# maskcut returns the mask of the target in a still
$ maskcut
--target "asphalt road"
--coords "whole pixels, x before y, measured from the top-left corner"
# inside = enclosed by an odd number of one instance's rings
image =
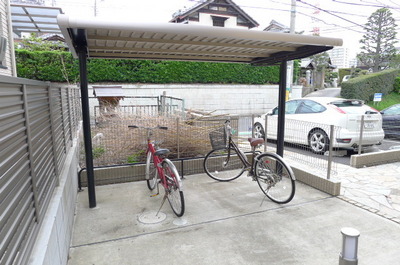
[[[362,153],[380,152],[382,151],[394,149],[400,149],[400,141],[390,140],[385,139],[381,145],[374,146],[363,149]],[[285,144],[285,150],[298,153],[304,155],[319,158],[328,159],[328,156],[325,156],[312,153],[306,146],[303,146],[291,144]],[[333,152],[334,160],[335,162],[346,165],[350,165],[350,156],[358,153],[357,151],[353,152],[344,150],[339,150]],[[270,146],[274,146],[274,143],[269,142],[268,145]]]
[[[337,88],[326,88],[321,90],[315,91],[305,96],[306,97],[339,97],[340,95],[341,88],[339,87]]]

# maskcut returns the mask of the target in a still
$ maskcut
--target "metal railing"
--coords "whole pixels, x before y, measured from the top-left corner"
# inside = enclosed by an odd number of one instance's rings
[[[180,116],[181,118],[185,118],[185,107],[184,100],[182,99],[164,95],[158,96],[125,96],[118,106],[106,108],[104,106],[100,106],[97,97],[89,97],[91,107],[93,110],[93,115],[95,124],[114,117],[120,117],[136,115],[153,116]]]
[[[0,264],[26,264],[53,192],[59,181],[59,174],[67,153],[72,145],[72,140],[75,136],[80,118],[79,90],[66,87],[55,87],[49,83],[4,76],[0,76],[0,199]]]

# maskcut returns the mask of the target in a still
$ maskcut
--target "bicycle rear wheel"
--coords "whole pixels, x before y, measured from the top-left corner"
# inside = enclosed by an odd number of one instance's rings
[[[272,153],[264,153],[256,157],[254,166],[254,170],[257,182],[259,186],[265,195],[274,202],[282,204],[290,202],[293,198],[295,193],[295,178],[292,170],[283,160],[279,155]]]
[[[235,179],[242,175],[244,171],[245,166],[234,149],[230,149],[230,155],[228,158],[228,148],[224,148],[220,149],[216,149],[209,152],[206,156],[204,160],[203,165],[205,171],[208,176],[216,180],[221,181],[230,181]]]
[[[158,179],[158,174],[157,170],[154,165],[153,158],[153,153],[151,153],[150,150],[147,154],[146,164],[145,173],[148,188],[153,191],[156,186]]]
[[[169,159],[165,159],[162,164],[167,186],[165,192],[167,193],[167,197],[170,205],[174,213],[179,217],[183,216],[185,209],[184,197],[182,189],[182,182],[177,170],[173,163]]]

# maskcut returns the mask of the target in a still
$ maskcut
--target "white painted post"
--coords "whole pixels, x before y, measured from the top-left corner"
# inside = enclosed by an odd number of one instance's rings
[[[358,247],[358,237],[360,236],[360,232],[357,230],[353,228],[347,227],[341,229],[341,231],[343,238],[342,247],[342,251],[339,256],[339,265],[357,265],[358,263],[358,259],[357,255],[358,255],[357,251]]]

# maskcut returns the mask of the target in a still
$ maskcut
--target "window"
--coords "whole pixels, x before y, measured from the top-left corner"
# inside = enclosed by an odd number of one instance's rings
[[[7,68],[5,65],[5,59],[7,44],[7,38],[3,37],[3,15],[4,14],[0,13],[0,68]]]
[[[320,104],[316,102],[308,100],[306,100],[301,103],[296,112],[297,114],[314,113],[318,113],[322,112],[326,110],[326,108]]]
[[[293,100],[285,103],[285,114],[295,114],[296,112],[296,110],[299,104],[299,101],[295,100]],[[278,115],[279,113],[279,108],[277,107],[273,109],[272,114],[273,115]]]
[[[290,101],[286,102],[285,107],[285,113],[288,114],[295,114],[296,112],[296,110],[299,104],[299,101],[295,100],[294,101]]]
[[[6,68],[5,65],[5,59],[7,44],[7,39],[4,37],[0,35],[0,68]]]
[[[386,115],[400,115],[400,105],[395,105],[385,110],[383,114]]]
[[[224,17],[212,16],[213,24],[213,26],[220,27],[224,27],[225,25],[225,20],[226,20],[228,19]]]

